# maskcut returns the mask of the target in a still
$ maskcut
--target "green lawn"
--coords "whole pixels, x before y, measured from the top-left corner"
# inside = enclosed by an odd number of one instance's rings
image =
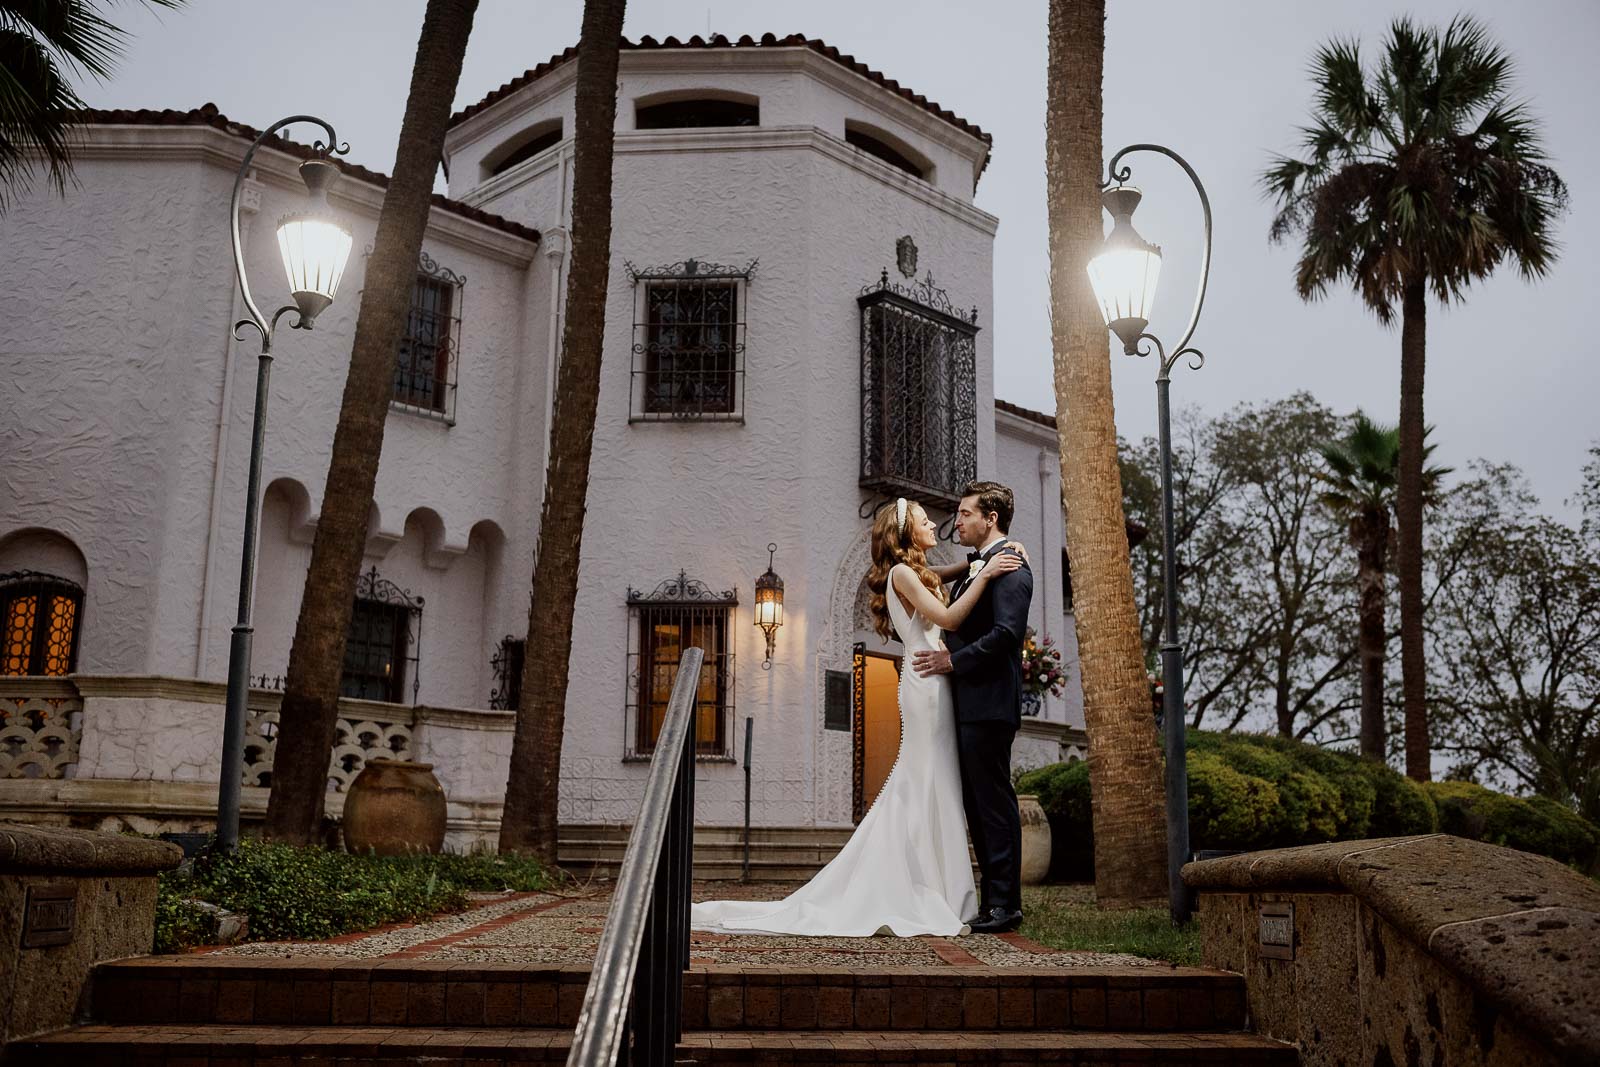
[[[1191,966],[1200,963],[1200,932],[1197,920],[1177,929],[1171,923],[1166,908],[1105,911],[1095,908],[1092,885],[1053,885],[1024,888],[1025,921],[1019,933],[1046,946],[1066,950],[1124,953]]]

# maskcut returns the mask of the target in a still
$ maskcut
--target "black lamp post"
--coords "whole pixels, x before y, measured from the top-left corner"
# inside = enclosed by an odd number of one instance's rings
[[[1102,202],[1114,221],[1101,252],[1088,263],[1088,273],[1107,326],[1122,342],[1125,354],[1145,356],[1154,348],[1159,364],[1157,377],[1163,561],[1164,628],[1161,649],[1163,684],[1163,721],[1166,753],[1165,778],[1170,913],[1174,923],[1186,922],[1192,914],[1191,897],[1181,878],[1181,868],[1189,857],[1189,842],[1182,648],[1179,642],[1177,577],[1175,560],[1169,392],[1171,366],[1182,356],[1190,356],[1192,370],[1203,366],[1204,356],[1189,345],[1202,308],[1209,273],[1212,227],[1211,211],[1205,190],[1192,167],[1173,151],[1161,145],[1135,144],[1118,151],[1108,164],[1108,178],[1102,185]],[[1160,272],[1160,248],[1143,240],[1130,220],[1142,196],[1139,190],[1124,184],[1132,174],[1130,168],[1117,166],[1125,156],[1143,150],[1168,156],[1186,172],[1198,192],[1204,217],[1204,242],[1198,288],[1188,326],[1169,354],[1158,338],[1146,331]]]
[[[310,330],[317,316],[333,302],[352,244],[351,232],[332,218],[327,202],[327,189],[339,175],[329,153],[346,154],[350,146],[339,143],[332,126],[317,117],[298,115],[281,120],[262,133],[244,155],[234,185],[231,204],[231,235],[237,279],[249,317],[234,324],[234,338],[241,341],[244,327],[253,327],[261,336],[248,476],[237,620],[231,639],[218,806],[217,847],[231,851],[238,843],[243,769],[243,746],[249,688],[252,636],[252,601],[260,491],[261,458],[274,336],[279,319],[291,311],[298,315],[291,328]],[[267,319],[255,303],[246,277],[239,225],[241,189],[255,152],[277,131],[296,122],[316,123],[327,132],[328,142],[315,142],[317,157],[304,161],[298,170],[313,200],[309,210],[284,216],[277,225],[278,244],[294,303],[282,306]]]
[[[775,645],[775,633],[783,623],[784,603],[784,583],[773,569],[772,562],[775,557],[776,543],[769,543],[769,566],[765,573],[756,579],[755,624],[764,631],[766,640],[766,656],[762,666],[764,670],[770,669]]]

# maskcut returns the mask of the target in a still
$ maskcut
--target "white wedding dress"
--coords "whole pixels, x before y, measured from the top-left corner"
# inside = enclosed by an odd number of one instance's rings
[[[906,655],[898,690],[902,734],[897,758],[874,803],[840,853],[803,887],[779,901],[711,901],[691,905],[691,927],[704,932],[826,936],[869,936],[887,931],[899,936],[932,935],[952,936],[969,932],[965,922],[977,914],[977,899],[969,854],[958,761],[957,733],[950,682],[946,676],[918,676],[910,665],[913,652],[939,648],[940,629],[915,614],[909,617],[893,587],[893,571],[887,597],[889,613]]]

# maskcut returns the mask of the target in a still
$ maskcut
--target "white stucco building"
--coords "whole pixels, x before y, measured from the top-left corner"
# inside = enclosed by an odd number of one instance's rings
[[[815,41],[772,38],[630,44],[620,61],[606,341],[574,636],[560,818],[568,826],[624,823],[634,815],[669,665],[683,643],[705,643],[697,818],[712,827],[742,820],[744,722],[754,722],[753,822],[767,828],[848,827],[893,755],[879,675],[894,656],[865,622],[866,525],[873,506],[901,491],[945,517],[953,489],[971,476],[998,478],[1018,494],[1013,534],[1028,544],[1036,573],[1033,625],[1062,643],[1075,681],[1026,725],[1016,753],[1028,765],[1081,753],[1081,723],[1051,419],[993,399],[992,244],[998,220],[972,203],[991,145],[978,128]],[[101,112],[83,129],[75,186],[64,199],[34,191],[1,218],[0,301],[0,607],[7,629],[0,677],[0,817],[201,826],[214,808],[223,691],[238,572],[256,347],[229,332],[242,313],[228,250],[229,189],[253,132],[207,108],[189,112]],[[432,762],[450,797],[452,841],[491,836],[510,752],[509,669],[522,649],[568,256],[575,57],[570,49],[455,116],[446,143],[449,195],[433,204],[383,449],[352,636],[335,790],[380,749]],[[355,251],[339,299],[310,333],[285,331],[277,346],[266,440],[254,665],[249,784],[269,780],[275,680],[287,663],[370,246],[386,178],[348,165],[331,199],[355,231]],[[263,305],[281,290],[273,225],[305,199],[294,168],[307,149],[282,141],[257,153],[243,223],[248,270]],[[773,543],[786,614],[769,664],[750,606]],[[260,787],[246,790],[246,815],[265,806]]]

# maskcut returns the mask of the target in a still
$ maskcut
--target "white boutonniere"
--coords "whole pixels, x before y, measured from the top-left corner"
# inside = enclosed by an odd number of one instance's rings
[[[971,561],[967,574],[967,581],[972,581],[985,566],[987,561],[981,559]]]

